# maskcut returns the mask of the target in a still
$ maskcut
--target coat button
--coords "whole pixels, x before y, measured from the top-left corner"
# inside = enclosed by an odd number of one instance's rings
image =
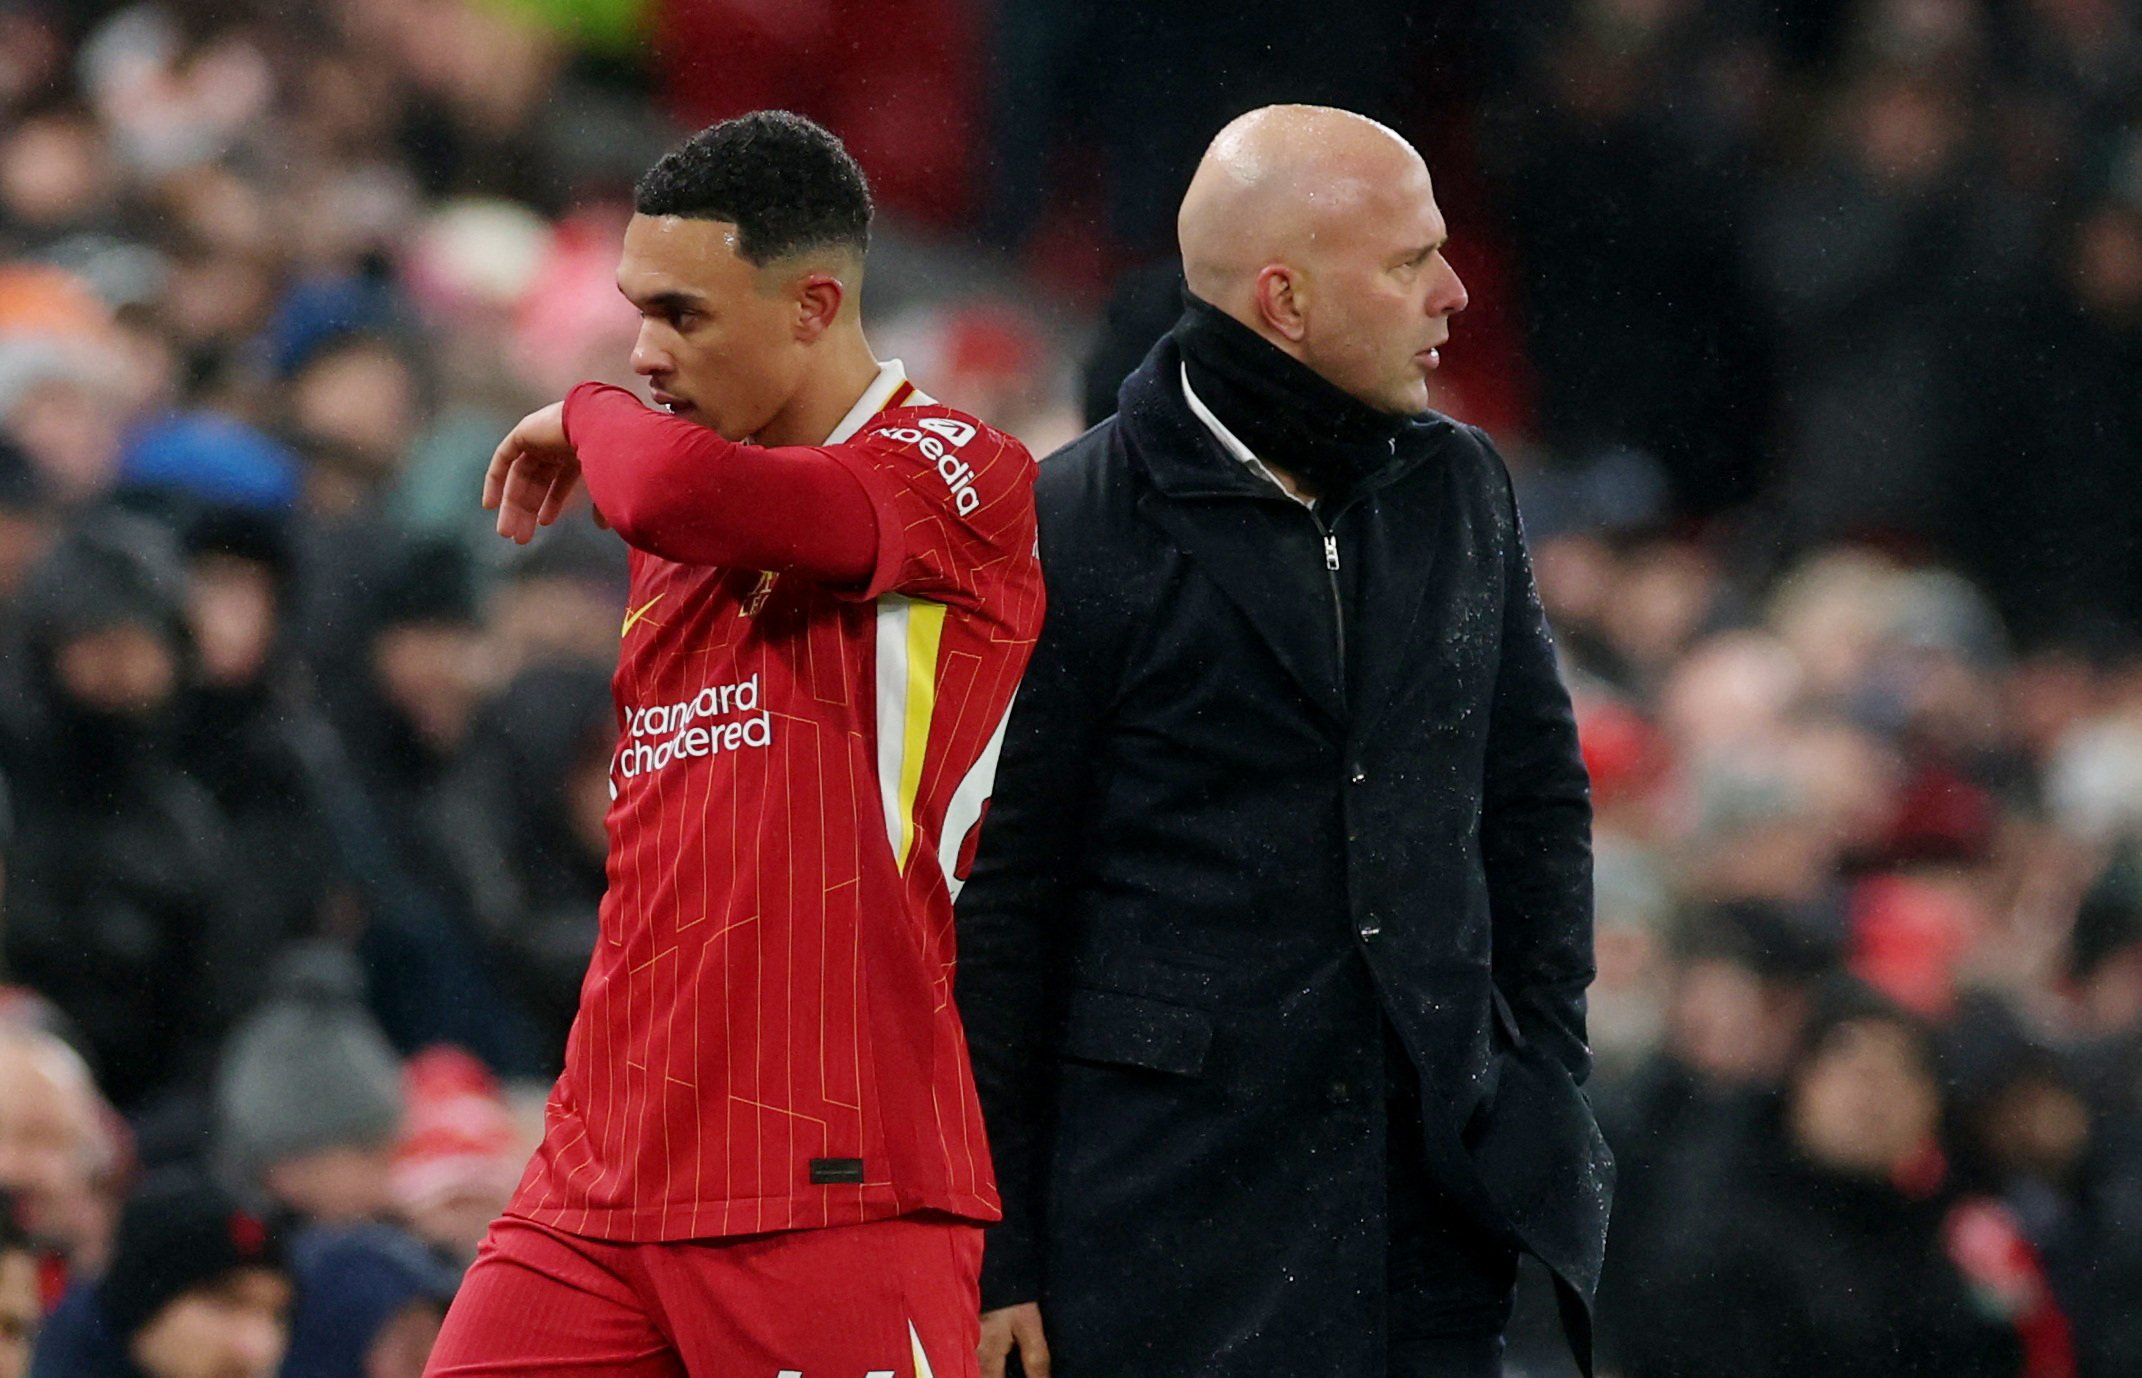
[[[1368,777],[1364,769],[1356,764],[1350,776],[1350,783],[1357,786],[1366,783]]]
[[[1373,919],[1361,924],[1358,929],[1359,936],[1365,942],[1373,939],[1381,933],[1381,924]]]

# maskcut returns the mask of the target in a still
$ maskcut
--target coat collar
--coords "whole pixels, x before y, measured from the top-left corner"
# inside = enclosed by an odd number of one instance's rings
[[[1143,471],[1151,486],[1138,506],[1235,604],[1313,706],[1337,728],[1358,735],[1373,724],[1426,662],[1413,651],[1413,630],[1445,537],[1451,467],[1415,476],[1446,444],[1455,427],[1441,416],[1428,417],[1411,430],[1391,462],[1352,493],[1309,511],[1243,463],[1191,409],[1180,385],[1180,355],[1164,337],[1120,391],[1116,437],[1132,466]],[[1359,593],[1349,604],[1344,632],[1353,673],[1341,659],[1339,614],[1316,523],[1339,522],[1341,560],[1361,561],[1344,576]],[[1373,510],[1345,515],[1361,504]]]
[[[1182,359],[1171,338],[1163,337],[1136,371],[1127,378],[1119,394],[1118,427],[1154,485],[1162,493],[1173,498],[1254,498],[1292,504],[1292,499],[1239,461],[1214,432],[1193,414],[1181,389]]]
[[[1192,386],[1186,364],[1178,369],[1185,402],[1191,412],[1229,454],[1255,474],[1283,492],[1300,505],[1313,508],[1313,501],[1297,493],[1235,434],[1205,405]]]
[[[1137,370],[1127,378],[1118,395],[1118,426],[1128,431],[1132,449],[1139,451],[1155,487],[1172,497],[1257,496],[1290,503],[1295,500],[1243,463],[1239,455],[1194,414],[1184,394],[1182,356],[1171,337],[1163,336]],[[1392,460],[1338,502],[1338,510],[1389,485],[1432,456],[1457,428],[1447,417],[1431,412],[1416,420],[1396,443]]]

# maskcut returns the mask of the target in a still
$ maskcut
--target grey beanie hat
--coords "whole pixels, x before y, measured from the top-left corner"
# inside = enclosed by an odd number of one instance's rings
[[[250,1189],[275,1162],[332,1148],[379,1146],[393,1141],[402,1123],[403,1097],[400,1061],[362,1003],[362,974],[352,955],[324,943],[293,948],[280,960],[263,1003],[239,1025],[225,1045],[218,1080],[218,1159],[234,1188]]]

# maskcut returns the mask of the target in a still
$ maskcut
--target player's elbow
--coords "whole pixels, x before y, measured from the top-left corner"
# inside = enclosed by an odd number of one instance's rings
[[[691,509],[699,504],[682,502],[678,479],[663,472],[668,467],[657,463],[620,481],[618,476],[606,476],[610,482],[599,482],[595,474],[589,473],[591,496],[614,531],[632,547],[677,562],[690,562],[685,552],[705,542],[695,539],[695,528],[703,524]]]

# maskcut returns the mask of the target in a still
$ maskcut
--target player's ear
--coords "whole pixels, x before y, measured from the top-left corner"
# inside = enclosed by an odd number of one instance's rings
[[[813,342],[831,328],[839,314],[847,294],[847,288],[840,278],[825,272],[808,272],[797,282],[794,296],[797,338],[804,343]]]
[[[1306,312],[1308,304],[1308,287],[1303,275],[1285,264],[1272,263],[1261,270],[1255,283],[1255,300],[1258,311],[1270,328],[1287,340],[1298,343],[1307,335]]]

